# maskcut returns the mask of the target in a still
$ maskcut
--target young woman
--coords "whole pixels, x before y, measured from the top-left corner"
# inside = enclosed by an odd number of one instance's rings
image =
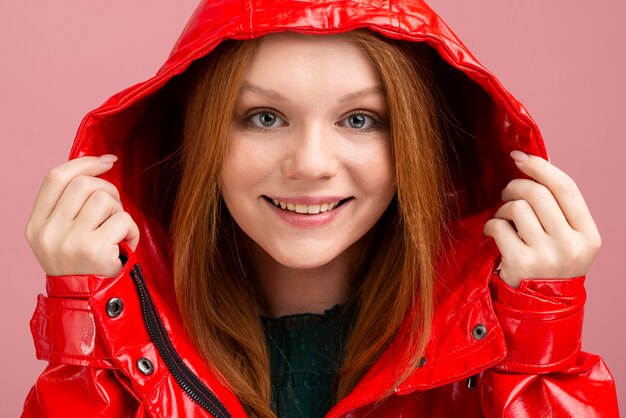
[[[573,180],[549,163],[539,131],[521,105],[476,61],[423,3],[383,5],[373,2],[284,2],[254,5],[237,2],[201,3],[167,63],[154,78],[120,93],[84,118],[68,162],[50,171],[38,195],[26,229],[27,239],[47,275],[47,296],[41,296],[31,324],[38,357],[51,362],[27,398],[23,416],[214,416],[305,417],[512,416],[617,416],[614,383],[600,358],[580,351],[585,275],[600,246],[599,233]]]

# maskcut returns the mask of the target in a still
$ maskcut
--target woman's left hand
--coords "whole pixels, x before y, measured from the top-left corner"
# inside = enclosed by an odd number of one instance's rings
[[[518,168],[533,179],[514,179],[502,190],[502,200],[506,202],[484,226],[484,234],[493,238],[502,255],[499,275],[506,283],[515,288],[525,279],[551,279],[579,277],[585,275],[601,246],[601,239],[595,223],[576,184],[569,176],[541,157],[526,154],[514,150],[511,154]]]

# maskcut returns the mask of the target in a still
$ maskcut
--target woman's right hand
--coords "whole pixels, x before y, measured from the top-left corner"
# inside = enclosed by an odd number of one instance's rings
[[[37,195],[33,209],[25,229],[26,238],[41,267],[49,275],[91,274],[115,277],[122,269],[118,243],[125,240],[133,251],[136,247],[139,239],[139,229],[129,214],[123,210],[118,190],[114,185],[96,176],[110,170],[117,158],[111,154],[99,157],[87,156],[74,159],[54,168],[48,172]]]

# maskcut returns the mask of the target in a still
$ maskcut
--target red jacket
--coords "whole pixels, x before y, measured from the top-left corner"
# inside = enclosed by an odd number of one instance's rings
[[[435,298],[436,306],[432,334],[420,367],[385,401],[377,402],[403,369],[404,328],[350,394],[329,411],[328,417],[618,417],[614,379],[598,356],[581,352],[581,331],[585,298],[584,277],[559,281],[525,280],[517,290],[502,283],[495,271],[500,255],[493,240],[482,235],[483,225],[497,210],[501,189],[514,177],[522,177],[507,154],[515,148],[547,158],[540,132],[522,105],[479,63],[434,12],[420,1],[315,1],[297,0],[206,1],[199,5],[167,62],[153,78],[120,92],[83,119],[69,158],[110,153],[120,156],[116,166],[102,177],[118,186],[124,206],[140,228],[141,238],[135,253],[122,243],[125,266],[116,278],[91,275],[47,277],[47,296],[40,295],[31,324],[38,358],[50,362],[26,399],[23,417],[113,417],[244,416],[243,409],[232,392],[215,378],[209,366],[201,360],[182,328],[173,297],[169,236],[147,198],[151,184],[137,180],[159,157],[157,143],[165,137],[159,111],[165,105],[161,88],[174,76],[184,71],[192,61],[209,53],[224,38],[246,39],[285,30],[324,34],[366,27],[390,37],[429,44],[449,66],[447,82],[455,88],[454,108],[466,117],[465,127],[481,144],[472,167],[465,167],[467,181],[482,192],[480,201],[463,189],[455,196],[464,216],[450,225],[454,238],[438,262]]]

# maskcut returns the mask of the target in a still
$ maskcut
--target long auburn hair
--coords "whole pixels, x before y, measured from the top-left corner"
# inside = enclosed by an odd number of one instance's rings
[[[173,266],[177,302],[186,328],[193,342],[219,377],[238,397],[249,415],[260,417],[276,417],[270,407],[271,393],[268,351],[260,318],[264,303],[256,284],[244,234],[231,217],[220,196],[219,181],[221,168],[226,156],[231,123],[244,77],[260,39],[242,41],[225,40],[209,55],[194,63],[184,77],[190,77],[185,109],[180,157],[180,179],[175,197],[170,228],[172,238]],[[343,355],[343,363],[337,377],[336,400],[345,397],[394,338],[408,313],[413,312],[414,323],[406,341],[410,358],[404,360],[410,366],[387,393],[391,393],[418,365],[428,340],[433,312],[434,261],[444,227],[449,217],[445,197],[449,182],[440,122],[442,118],[435,83],[426,64],[426,45],[390,40],[364,28],[336,35],[351,41],[367,55],[382,80],[389,114],[391,145],[395,169],[396,195],[382,217],[361,241],[361,250],[351,269],[353,292],[352,301],[357,310]]]

